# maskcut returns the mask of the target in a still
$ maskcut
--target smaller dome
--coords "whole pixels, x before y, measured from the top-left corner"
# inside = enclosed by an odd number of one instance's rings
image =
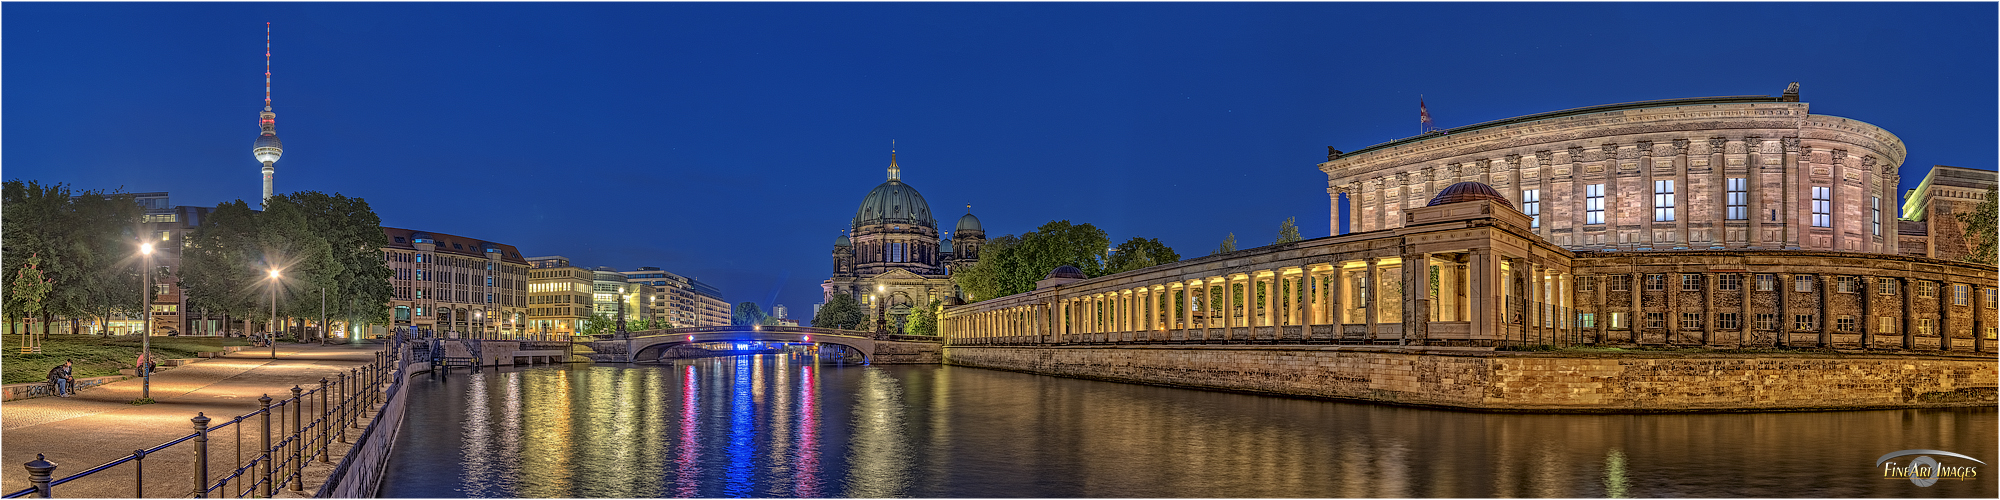
[[[956,231],[962,233],[966,231],[979,231],[983,232],[980,222],[974,215],[968,213],[959,219],[956,226]]]
[[[843,232],[837,239],[834,244],[837,247],[851,247],[851,242],[847,234]]]
[[[1436,196],[1430,200],[1426,206],[1436,206],[1446,204],[1482,200],[1493,200],[1505,203],[1511,203],[1506,197],[1493,188],[1483,183],[1467,181],[1454,184],[1440,190]]]
[[[940,242],[939,252],[948,254],[953,252],[953,246],[950,239],[942,239]]]
[[[1088,279],[1081,270],[1073,266],[1067,265],[1063,265],[1052,270],[1044,279],[1061,278]]]

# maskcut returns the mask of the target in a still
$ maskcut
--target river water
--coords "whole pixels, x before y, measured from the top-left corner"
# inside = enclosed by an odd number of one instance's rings
[[[408,422],[395,445],[382,497],[1772,497],[1996,497],[1996,409],[1661,415],[1541,415],[1477,413],[1272,397],[1080,380],[984,369],[929,365],[875,366],[820,364],[801,354],[774,354],[685,360],[663,365],[582,365],[465,372],[413,380]],[[1909,449],[1946,450],[1983,460],[1976,478],[1919,487],[1906,479],[1886,479],[1875,461],[1886,453]]]

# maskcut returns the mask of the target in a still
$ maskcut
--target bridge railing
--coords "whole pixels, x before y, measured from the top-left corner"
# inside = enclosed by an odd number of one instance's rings
[[[874,338],[873,332],[832,329],[828,328],[767,325],[761,325],[750,328],[755,331],[767,333],[792,333],[812,335],[830,335],[857,338]],[[651,331],[655,335],[681,335],[711,333],[738,332],[742,331],[747,327],[739,326],[712,326],[708,327],[690,327]],[[642,332],[631,332],[636,336]]]

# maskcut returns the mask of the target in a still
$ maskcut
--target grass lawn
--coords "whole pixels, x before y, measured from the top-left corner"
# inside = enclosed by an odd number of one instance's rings
[[[50,335],[42,345],[43,354],[20,354],[22,340],[20,335],[6,335],[0,341],[0,383],[8,384],[45,381],[49,370],[67,359],[74,361],[74,376],[78,378],[115,375],[119,369],[132,367],[138,355],[141,339],[136,336]],[[159,360],[197,357],[197,351],[220,351],[222,346],[248,345],[247,339],[219,337],[176,337],[156,336],[151,339],[151,348]]]

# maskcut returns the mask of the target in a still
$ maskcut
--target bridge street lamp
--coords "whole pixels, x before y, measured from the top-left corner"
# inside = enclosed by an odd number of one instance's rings
[[[150,379],[151,371],[146,369],[145,365],[154,362],[150,357],[150,333],[153,321],[151,304],[152,300],[151,279],[151,256],[154,246],[150,243],[143,243],[140,248],[142,256],[142,298],[143,320],[141,332],[142,340],[141,360],[135,368],[142,376],[142,399],[150,399]]]
[[[280,273],[278,269],[269,269],[271,314],[269,323],[267,323],[267,333],[266,340],[270,348],[271,359],[277,359],[275,335],[276,321],[276,311],[277,287],[279,283]]]

